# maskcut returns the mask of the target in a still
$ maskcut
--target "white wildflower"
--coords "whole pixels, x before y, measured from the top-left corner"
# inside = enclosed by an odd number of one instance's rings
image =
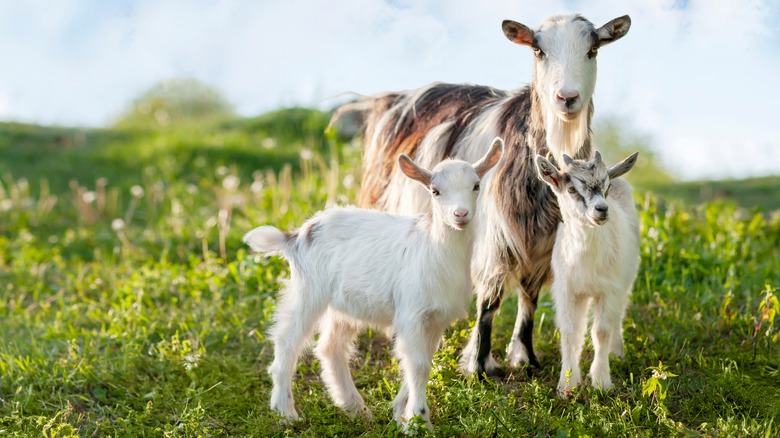
[[[262,147],[266,149],[272,149],[276,147],[277,143],[276,139],[271,137],[267,137],[269,138],[265,138],[262,142]]]
[[[256,180],[251,184],[250,188],[253,194],[259,194],[262,192],[263,188],[263,182],[259,180]]]
[[[125,228],[125,223],[121,218],[117,218],[112,221],[111,226],[112,230],[116,232],[118,232]]]
[[[89,204],[93,202],[97,199],[97,194],[93,191],[87,191],[82,194],[82,201],[85,203]]]
[[[133,185],[130,189],[130,191],[131,195],[135,198],[140,198],[144,196],[144,189],[142,186],[138,185]]]
[[[352,187],[355,181],[355,178],[353,174],[347,174],[343,179],[342,183],[344,187],[348,189]]]
[[[666,372],[661,372],[660,374],[657,370],[653,370],[652,375],[652,377],[663,380],[666,380],[668,376]]]
[[[240,180],[237,176],[233,175],[227,175],[223,180],[222,184],[225,189],[229,191],[235,191],[238,187],[240,184]]]

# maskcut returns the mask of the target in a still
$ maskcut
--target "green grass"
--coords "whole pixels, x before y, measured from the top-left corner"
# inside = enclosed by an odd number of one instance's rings
[[[272,346],[265,336],[280,280],[289,275],[284,261],[251,256],[240,241],[242,234],[263,222],[290,229],[330,203],[353,200],[358,188],[359,143],[319,135],[328,115],[312,111],[288,110],[252,119],[145,130],[88,130],[0,124],[0,287],[0,432],[10,436],[385,436],[397,434],[389,405],[399,386],[399,372],[387,339],[372,331],[361,336],[353,366],[355,380],[375,418],[372,423],[351,420],[331,404],[318,377],[319,362],[308,354],[299,363],[293,394],[304,419],[287,429],[268,409],[270,382],[265,370],[271,360]],[[616,389],[606,394],[586,388],[565,402],[554,395],[560,360],[549,295],[541,297],[535,340],[544,368],[530,375],[521,369],[502,381],[480,382],[458,375],[456,357],[466,341],[471,320],[458,321],[446,334],[427,391],[437,435],[445,436],[658,436],[677,435],[775,436],[780,428],[780,351],[776,300],[767,311],[761,305],[780,288],[780,207],[774,190],[734,181],[722,184],[740,197],[734,202],[680,202],[639,189],[637,197],[642,223],[642,265],[625,325],[626,357],[611,362]],[[516,299],[509,297],[496,321],[494,353],[501,358],[514,322]],[[586,345],[583,368],[593,355]]]

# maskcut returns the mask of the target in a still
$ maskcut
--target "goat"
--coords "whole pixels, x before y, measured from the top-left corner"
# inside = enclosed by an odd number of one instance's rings
[[[243,240],[255,251],[267,254],[281,252],[290,264],[291,281],[281,293],[270,334],[275,346],[273,364],[268,368],[274,384],[269,406],[291,420],[298,419],[291,393],[292,377],[300,350],[313,331],[315,323],[320,320],[320,336],[315,351],[321,362],[323,379],[335,404],[349,413],[370,415],[352,380],[348,360],[358,328],[366,324],[392,329],[395,352],[403,372],[403,382],[394,403],[394,417],[400,424],[419,414],[431,428],[425,394],[432,359],[444,330],[457,318],[467,316],[471,294],[470,267],[473,238],[469,223],[475,215],[481,179],[501,159],[504,143],[497,137],[489,150],[474,166],[462,160],[444,160],[429,171],[420,167],[406,155],[399,155],[398,164],[403,173],[429,190],[430,212],[414,216],[404,216],[353,207],[335,207],[319,212],[293,233],[284,233],[273,227],[263,226],[247,233]]]
[[[479,199],[481,214],[477,221],[472,276],[477,292],[477,316],[470,340],[461,355],[461,370],[468,373],[499,375],[503,372],[492,357],[490,341],[493,319],[502,301],[506,281],[512,276],[518,278],[520,288],[517,320],[507,354],[511,367],[527,363],[540,367],[532,346],[533,324],[539,290],[550,277],[550,259],[560,214],[551,193],[536,176],[533,160],[536,155],[551,152],[559,162],[563,153],[578,158],[590,158],[593,152],[590,126],[594,108],[592,100],[596,77],[596,55],[600,48],[624,36],[630,28],[629,16],[618,17],[598,28],[579,14],[550,17],[535,31],[517,22],[506,20],[502,25],[505,36],[515,43],[531,47],[535,54],[533,83],[515,92],[508,92],[484,86],[435,83],[417,90],[387,93],[366,97],[338,108],[331,122],[344,113],[359,112],[364,120],[364,167],[359,205],[399,213],[419,213],[430,209],[425,192],[408,181],[393,165],[393,156],[406,152],[427,168],[448,157],[472,161],[483,154],[488,140],[496,136],[502,137],[506,144],[506,158],[484,181],[485,190]]]
[[[540,178],[551,188],[557,199],[563,221],[558,227],[552,258],[553,283],[550,291],[555,304],[555,321],[560,334],[562,363],[558,389],[559,396],[567,397],[572,388],[581,383],[580,357],[584,341],[589,306],[592,301],[594,312],[591,334],[595,355],[590,370],[591,385],[607,390],[612,388],[609,365],[609,353],[623,356],[622,323],[632,287],[638,271],[640,254],[639,241],[639,225],[630,184],[619,177],[629,171],[636,164],[637,152],[608,169],[597,151],[594,159],[589,161],[574,160],[563,154],[564,166],[560,171],[543,156],[536,156],[537,170]]]

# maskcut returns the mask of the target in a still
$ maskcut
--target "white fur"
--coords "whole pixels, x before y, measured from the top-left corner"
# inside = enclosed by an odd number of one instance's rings
[[[534,32],[545,57],[535,61],[533,86],[538,95],[545,132],[545,143],[560,163],[563,154],[576,155],[590,136],[589,113],[597,77],[596,58],[587,57],[591,44],[588,23],[574,19],[576,15],[551,16]],[[525,247],[510,228],[504,215],[497,205],[497,196],[491,194],[493,171],[484,178],[478,206],[481,212],[475,223],[475,246],[472,267],[472,277],[481,303],[483,296],[491,296],[512,273],[504,271],[501,251],[505,248],[522,260],[530,259]],[[454,147],[451,156],[471,162],[483,154],[491,139],[499,135],[504,105],[514,96],[510,95],[486,106],[465,131]],[[403,214],[413,214],[428,211],[430,207],[424,189],[397,171],[391,174],[390,179],[377,204],[387,211]],[[414,158],[423,166],[430,167],[440,160],[441,145],[447,141],[452,123],[444,122],[430,130],[423,138]],[[514,333],[506,355],[511,367],[516,367],[528,362],[528,353],[518,337],[520,323],[532,317],[534,309],[520,299]],[[401,100],[381,116],[366,144],[384,144],[388,141],[383,136],[394,115],[402,108],[404,112],[413,111],[417,105],[408,105],[407,100]],[[462,352],[460,362],[463,373],[472,374],[477,370],[478,326],[475,324],[470,340]],[[559,99],[558,94],[578,93],[577,101],[569,107]],[[485,371],[491,372],[499,367],[490,352],[485,364]],[[380,169],[383,163],[368,161],[364,163],[364,169]],[[412,102],[424,94],[430,87],[423,87],[415,92]]]
[[[555,322],[560,333],[562,362],[558,390],[560,396],[566,397],[571,389],[581,384],[580,358],[584,341],[589,306],[593,306],[593,322],[591,332],[595,355],[590,370],[591,385],[607,390],[612,388],[609,365],[609,353],[623,356],[622,323],[629,300],[631,289],[637,274],[640,256],[638,215],[635,208],[630,184],[622,179],[611,180],[599,154],[595,159],[587,162],[575,161],[576,168],[566,167],[552,179],[545,179],[539,166],[540,175],[552,188],[558,200],[563,220],[558,229],[552,257],[553,282],[551,290],[556,309]],[[565,175],[574,176],[568,183]],[[587,169],[587,163],[592,163],[594,167]]]
[[[474,166],[461,160],[447,160],[440,163],[430,172],[413,165],[404,171],[430,188],[431,213],[414,216],[404,216],[351,207],[335,207],[319,212],[295,233],[286,235],[272,227],[260,227],[248,233],[244,239],[251,247],[267,253],[281,251],[291,266],[291,280],[281,293],[270,334],[275,346],[274,360],[269,369],[273,384],[270,407],[291,420],[298,419],[292,396],[292,379],[299,353],[319,325],[320,336],[315,351],[322,364],[322,377],[335,404],[349,413],[369,415],[351,377],[348,363],[357,331],[366,325],[392,329],[396,352],[404,380],[394,403],[394,419],[403,423],[420,414],[430,427],[429,413],[425,393],[433,356],[444,331],[455,319],[466,316],[471,295],[470,269],[472,232],[468,223],[474,215],[479,189],[474,190],[484,173],[497,163],[504,145],[498,138],[485,158]]]

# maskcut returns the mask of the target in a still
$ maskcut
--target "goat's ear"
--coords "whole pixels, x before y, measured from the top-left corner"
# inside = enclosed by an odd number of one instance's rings
[[[596,165],[600,164],[603,162],[602,157],[599,151],[597,151],[595,152],[594,161]]]
[[[425,186],[429,188],[432,174],[431,172],[419,166],[406,154],[400,154],[398,160],[399,166],[404,174],[410,178],[423,184]]]
[[[518,44],[529,46],[533,45],[533,40],[534,32],[526,26],[520,23],[510,20],[504,20],[502,24],[502,29],[506,37],[511,41]]]
[[[560,186],[561,178],[558,169],[549,161],[541,155],[537,155],[535,160],[537,173],[540,179],[556,190],[560,190]]]
[[[627,15],[616,18],[605,24],[596,31],[599,39],[599,45],[604,46],[625,36],[629,30],[631,25],[631,18]]]
[[[639,152],[636,152],[631,155],[622,161],[612,166],[608,170],[608,175],[610,179],[615,179],[623,175],[632,169],[636,163]]]
[[[489,151],[477,162],[473,166],[480,179],[500,161],[503,155],[504,149],[504,141],[498,136],[493,142]]]

